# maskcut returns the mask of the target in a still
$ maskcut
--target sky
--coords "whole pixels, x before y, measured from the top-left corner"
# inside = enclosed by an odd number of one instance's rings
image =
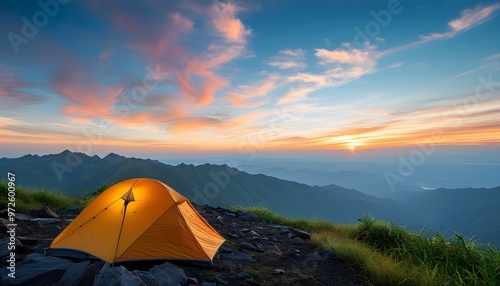
[[[372,151],[411,147],[423,144],[439,146],[472,146],[500,154],[500,1],[318,1],[158,1],[93,1],[43,0],[34,1],[2,1],[0,5],[0,156],[58,153],[64,149],[91,154],[184,154],[202,152],[287,152],[328,151],[352,154],[365,150]]]

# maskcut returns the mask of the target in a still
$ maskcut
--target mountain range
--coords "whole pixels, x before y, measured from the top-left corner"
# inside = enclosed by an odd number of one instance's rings
[[[500,211],[495,202],[500,202],[500,187],[488,189],[442,189],[414,192],[400,192],[390,199],[379,198],[351,189],[344,188],[334,184],[323,186],[313,186],[260,174],[252,174],[224,165],[206,164],[198,165],[188,164],[168,165],[156,160],[135,158],[128,158],[112,153],[102,158],[66,150],[61,153],[41,156],[29,154],[19,158],[0,158],[0,170],[4,175],[8,172],[15,173],[17,183],[28,188],[43,188],[73,196],[82,196],[104,184],[112,184],[128,178],[145,177],[157,179],[167,184],[194,202],[214,206],[229,207],[238,205],[243,206],[262,206],[289,217],[303,217],[330,220],[335,223],[354,224],[356,220],[364,215],[372,215],[382,220],[389,220],[415,231],[423,229],[435,229],[442,232],[456,231],[469,238],[474,238],[479,243],[490,243],[500,247]],[[356,180],[355,176],[347,176],[342,180]]]

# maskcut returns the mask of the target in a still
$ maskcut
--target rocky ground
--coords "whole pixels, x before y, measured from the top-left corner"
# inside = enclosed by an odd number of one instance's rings
[[[0,285],[160,285],[281,285],[369,285],[358,272],[337,259],[333,251],[319,249],[310,243],[310,237],[308,233],[285,226],[259,222],[253,213],[244,213],[206,206],[196,206],[198,211],[226,240],[214,258],[212,267],[203,267],[175,262],[137,263],[129,263],[111,268],[102,261],[75,261],[43,255],[52,241],[60,232],[77,215],[79,210],[70,207],[56,214],[47,209],[29,214],[16,214],[16,279],[8,277],[9,242],[6,211],[0,210]]]

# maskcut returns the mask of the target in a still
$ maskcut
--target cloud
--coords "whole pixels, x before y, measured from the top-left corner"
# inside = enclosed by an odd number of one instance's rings
[[[98,56],[100,60],[106,61],[109,60],[114,53],[114,50],[111,48],[109,48],[105,50]]]
[[[376,58],[376,54],[374,51],[376,46],[371,45],[363,49],[341,49],[339,48],[334,50],[320,49],[315,49],[316,53],[315,52],[316,57],[320,60],[320,64],[324,65],[331,64],[336,64],[361,65],[373,65]],[[343,45],[348,47],[351,45]]]
[[[304,73],[297,73],[295,74],[287,77],[288,82],[296,82],[314,84],[320,87],[324,86],[328,86],[328,76],[320,74]]]
[[[316,49],[316,55],[318,59],[318,64],[327,67],[327,70],[323,73],[328,79],[328,85],[333,86],[343,85],[356,79],[364,75],[374,73],[377,61],[381,56],[374,45],[368,45],[363,49],[350,48],[352,47],[348,44],[344,44],[344,48],[338,48],[334,50]]]
[[[236,14],[242,10],[242,8],[232,3],[222,3],[220,2],[213,5],[210,9],[211,19],[214,26],[225,38],[229,42],[233,42],[243,44],[246,42],[246,37],[251,34],[251,29],[246,28],[243,24],[240,19],[236,18]]]
[[[500,53],[496,53],[481,59],[476,62],[479,62],[490,61],[495,59],[500,58]]]
[[[26,81],[20,80],[17,77],[13,72],[2,72],[0,69],[0,102],[2,106],[19,107],[23,107],[29,105],[43,103],[48,99],[46,97],[26,91],[28,89],[34,87],[34,84]]]
[[[266,79],[259,81],[252,85],[242,85],[238,86],[235,90],[228,93],[227,100],[235,106],[239,108],[249,108],[256,107],[260,106],[265,103],[267,99],[268,93],[278,88],[279,84],[279,76],[275,75],[269,75]]]
[[[92,78],[87,84],[86,90],[75,80],[65,80],[63,74],[56,75],[53,83],[54,87],[60,95],[71,103],[62,110],[66,115],[85,119],[101,116],[109,119],[116,123],[138,125],[150,122],[161,125],[170,132],[179,132],[184,128],[200,130],[208,127],[227,128],[227,118],[208,117],[204,113],[207,105],[213,102],[221,88],[230,85],[230,80],[219,72],[224,65],[233,60],[248,55],[247,40],[252,31],[243,24],[237,15],[245,9],[233,3],[213,2],[209,4],[201,4],[197,2],[180,2],[169,5],[159,2],[148,1],[149,6],[142,7],[140,4],[120,5],[118,1],[91,1],[89,5],[92,11],[110,23],[114,34],[125,33],[126,37],[118,37],[135,58],[144,61],[144,66],[153,66],[169,77],[161,80],[154,90],[148,88],[146,97],[139,102],[133,102],[125,95],[135,88],[129,79],[107,86],[97,83],[92,71],[85,70],[79,77]],[[151,9],[152,6],[158,13],[138,13],[139,9]],[[108,53],[105,49],[99,58],[105,58]],[[101,97],[101,107],[94,103]],[[132,79],[132,82],[140,83],[141,79]],[[65,72],[71,75],[71,67]]]
[[[305,51],[301,49],[286,49],[279,51],[278,55],[271,58],[271,60],[267,64],[271,66],[277,67],[280,69],[302,69],[306,67],[305,60]]]
[[[472,10],[468,9],[461,12],[461,17],[453,20],[447,24],[452,28],[452,31],[457,32],[469,29],[477,25],[482,23],[488,19],[496,10],[500,8],[500,4],[499,3],[489,6],[483,8],[479,6]]]
[[[191,117],[187,118],[183,118],[171,120],[168,127],[167,126],[167,131],[174,133],[192,132],[215,127],[222,127],[228,124],[224,121],[216,118],[202,117]]]
[[[104,2],[93,2],[92,9],[106,20],[111,21],[113,27],[120,32],[126,33],[129,37],[124,39],[125,45],[145,55],[150,65],[159,65],[161,70],[172,75],[173,82],[169,82],[170,87],[178,90],[176,96],[186,101],[190,101],[200,107],[213,102],[216,94],[222,87],[229,85],[229,79],[219,74],[219,70],[228,62],[246,55],[247,51],[246,47],[247,39],[251,34],[251,30],[243,25],[237,14],[244,11],[243,7],[230,3],[217,2],[207,5],[196,2],[180,2],[175,5],[165,5],[161,3],[148,3],[161,12],[162,17],[151,17],[151,13],[135,13],[129,5],[119,5],[111,0]],[[195,38],[198,43],[192,45]],[[143,18],[147,14],[151,18]]]
[[[288,91],[281,96],[278,100],[278,104],[282,104],[300,101],[307,98],[308,94],[324,88],[344,85],[365,75],[376,71],[377,60],[381,57],[376,46],[367,44],[363,49],[352,48],[351,44],[345,43],[341,47],[331,50],[321,48],[315,49],[315,54],[317,61],[317,66],[321,70],[318,72],[300,72],[290,75],[282,76],[287,84]],[[301,50],[284,50],[279,53],[297,56],[305,53]]]
[[[394,53],[426,43],[430,41],[455,37],[462,32],[466,31],[491,19],[495,16],[495,12],[500,8],[500,4],[494,4],[486,7],[477,6],[475,9],[466,9],[461,12],[461,16],[448,22],[449,30],[446,32],[441,33],[435,32],[425,35],[420,35],[420,40],[416,41],[397,47],[386,50],[380,53],[383,56]]]
[[[490,19],[494,12],[500,8],[500,4],[495,4],[490,6],[484,7],[478,6],[474,9],[466,9],[461,12],[461,16],[459,18],[451,20],[448,24],[450,30],[446,32],[442,33],[432,33],[428,35],[421,35],[420,38],[425,41],[429,41],[444,38],[450,38],[455,36],[459,33],[467,30],[485,22]]]
[[[387,67],[389,69],[391,69],[399,67],[403,65],[403,63],[401,62],[396,62],[392,64]]]
[[[318,87],[310,86],[300,86],[296,87],[290,88],[288,92],[279,98],[278,103],[281,104],[299,101],[307,97],[308,94],[316,90],[317,88]]]
[[[93,118],[100,117],[111,119],[112,117],[111,108],[124,88],[123,86],[111,86],[107,87],[99,85],[94,78],[90,69],[83,64],[74,62],[68,64],[53,75],[51,82],[53,88],[60,97],[66,99],[68,103],[62,110],[65,115],[71,118],[89,120]]]

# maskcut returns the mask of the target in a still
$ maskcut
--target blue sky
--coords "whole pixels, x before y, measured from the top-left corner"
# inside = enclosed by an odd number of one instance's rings
[[[500,39],[498,35],[500,2],[486,1],[171,1],[63,1],[50,0],[20,4],[12,1],[2,3],[0,55],[0,118],[1,156],[35,153],[44,154],[67,149],[93,154],[119,153],[132,154],[152,154],[202,152],[245,152],[248,148],[264,151],[340,150],[347,152],[407,147],[420,143],[451,146],[498,146],[500,138]]]

